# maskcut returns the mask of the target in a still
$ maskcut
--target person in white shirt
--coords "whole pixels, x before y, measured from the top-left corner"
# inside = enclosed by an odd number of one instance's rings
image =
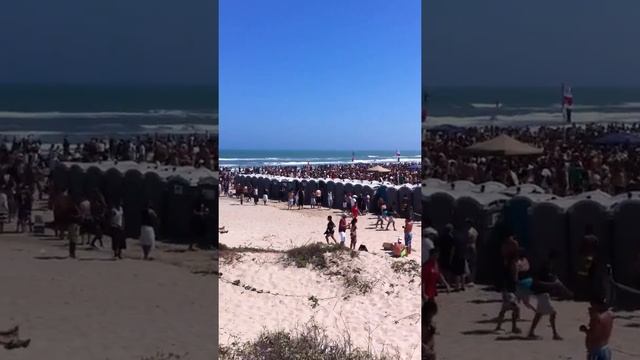
[[[121,204],[117,203],[112,207],[111,212],[111,219],[110,223],[112,243],[112,249],[114,253],[114,258],[122,259],[122,250],[126,248],[126,240],[124,232],[123,224],[123,210]]]

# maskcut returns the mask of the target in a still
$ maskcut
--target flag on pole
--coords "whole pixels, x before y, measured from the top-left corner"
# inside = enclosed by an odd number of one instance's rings
[[[396,150],[396,154],[395,154],[398,160],[399,163],[400,160],[400,155],[401,155],[399,150]]]
[[[352,162],[355,162],[355,152],[352,152]]]
[[[571,115],[573,103],[573,97],[571,87],[563,83],[562,86],[562,104],[563,118],[567,123],[571,123]]]

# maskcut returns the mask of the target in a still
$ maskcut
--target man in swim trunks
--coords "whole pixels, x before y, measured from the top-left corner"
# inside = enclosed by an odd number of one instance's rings
[[[585,332],[586,336],[585,342],[587,350],[587,360],[612,360],[611,351],[608,346],[609,340],[611,336],[613,325],[613,315],[603,298],[597,300],[592,300],[589,310],[590,321],[588,326],[583,325],[578,329],[582,332]]]
[[[407,255],[411,254],[412,244],[412,239],[413,233],[412,235],[413,223],[411,217],[407,217],[405,220],[405,225],[403,226],[404,230],[404,237],[405,245],[407,249]]]

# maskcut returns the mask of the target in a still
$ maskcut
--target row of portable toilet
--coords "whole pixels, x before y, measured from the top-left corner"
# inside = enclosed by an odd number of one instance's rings
[[[211,177],[201,179],[197,186],[193,186],[188,180],[180,176],[172,176],[165,179],[155,172],[151,171],[144,173],[131,168],[123,173],[117,168],[111,168],[105,171],[95,166],[91,166],[85,169],[78,165],[59,165],[52,172],[52,184],[56,193],[67,191],[74,201],[78,202],[84,197],[89,197],[93,189],[101,191],[108,205],[119,203],[123,206],[125,230],[128,237],[135,238],[139,237],[142,208],[148,203],[157,212],[160,220],[160,237],[165,240],[183,242],[196,236],[194,224],[194,209],[199,202],[203,202],[210,212],[205,221],[205,238],[201,240],[205,245],[215,244],[217,240],[218,188],[217,179]]]
[[[556,257],[556,269],[560,278],[568,284],[574,284],[582,242],[589,227],[600,241],[600,255],[612,265],[615,277],[621,283],[632,283],[636,276],[634,266],[640,255],[640,236],[636,235],[635,223],[640,217],[640,194],[635,193],[612,197],[598,191],[583,194],[569,198],[561,198],[545,194],[523,194],[512,196],[496,193],[455,192],[423,187],[424,215],[441,234],[449,222],[457,229],[463,228],[465,220],[470,219],[480,234],[478,250],[478,276],[486,282],[495,279],[496,264],[500,264],[499,251],[501,243],[507,234],[514,234],[534,265],[540,265],[552,252]]]
[[[329,207],[329,192],[333,195],[333,208],[340,209],[344,198],[350,193],[359,196],[365,197],[369,195],[371,199],[370,209],[377,211],[378,198],[383,198],[388,207],[398,212],[402,201],[406,198],[414,213],[421,214],[422,210],[422,205],[420,187],[398,186],[391,186],[369,183],[335,181],[326,179],[300,179],[246,175],[237,175],[234,180],[236,184],[257,188],[261,197],[267,190],[269,198],[282,201],[287,201],[288,192],[303,189],[305,205],[309,205],[313,194],[320,188],[322,196],[322,206]]]

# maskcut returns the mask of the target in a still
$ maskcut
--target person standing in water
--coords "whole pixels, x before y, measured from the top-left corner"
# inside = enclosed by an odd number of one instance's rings
[[[149,204],[141,211],[141,221],[140,242],[143,252],[143,260],[150,260],[149,256],[152,249],[154,248],[156,239],[155,230],[157,223],[157,216],[155,212]]]
[[[335,224],[332,220],[332,216],[328,216],[327,220],[328,220],[327,226],[326,230],[324,234],[325,235],[325,239],[329,245],[329,239],[330,237],[333,241],[333,242],[337,244],[337,241],[334,236],[335,228]]]

